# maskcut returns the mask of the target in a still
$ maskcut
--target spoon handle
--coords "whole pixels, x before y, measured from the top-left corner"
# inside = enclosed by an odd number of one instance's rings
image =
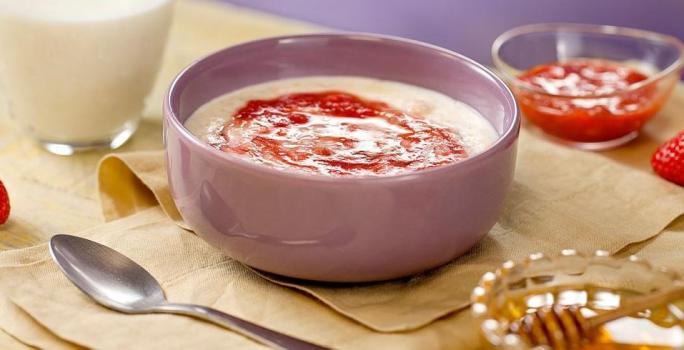
[[[193,317],[207,321],[218,325],[239,333],[260,343],[279,349],[323,350],[328,348],[311,343],[268,329],[217,310],[199,305],[187,304],[168,303],[155,307],[152,311],[156,313],[164,313],[179,314]]]

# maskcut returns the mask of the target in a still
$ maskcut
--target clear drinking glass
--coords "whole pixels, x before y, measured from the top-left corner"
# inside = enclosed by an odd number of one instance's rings
[[[152,86],[162,57],[172,13],[173,0],[129,0],[107,1],[77,0],[0,0],[0,92],[6,101],[10,116],[46,149],[52,153],[68,155],[80,150],[94,148],[118,148],[136,131],[144,105],[144,101]]]

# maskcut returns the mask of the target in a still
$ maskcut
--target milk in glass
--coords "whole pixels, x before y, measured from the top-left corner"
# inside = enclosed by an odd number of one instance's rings
[[[144,104],[144,100],[151,88],[158,70],[171,18],[172,0],[0,0],[0,92],[7,105],[10,116],[49,151],[60,154],[70,154],[77,150],[98,147],[116,148],[125,142],[136,129]]]

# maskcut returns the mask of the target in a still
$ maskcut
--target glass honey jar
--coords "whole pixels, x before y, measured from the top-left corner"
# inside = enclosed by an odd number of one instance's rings
[[[485,273],[472,293],[472,312],[485,347],[493,349],[549,349],[548,346],[531,346],[518,335],[509,330],[509,326],[527,314],[535,312],[538,308],[551,305],[578,306],[582,314],[586,318],[617,308],[642,295],[658,292],[680,282],[679,276],[673,272],[653,267],[647,262],[635,256],[624,259],[613,258],[606,251],[597,251],[591,256],[583,255],[569,248],[552,257],[541,254],[531,254],[521,262],[506,261],[494,272]],[[644,310],[636,314],[609,322],[598,328],[582,346],[581,350],[621,350],[684,349],[684,302],[675,302],[656,308]]]

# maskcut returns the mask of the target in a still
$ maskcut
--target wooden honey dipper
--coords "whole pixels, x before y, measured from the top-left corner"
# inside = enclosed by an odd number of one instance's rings
[[[511,332],[517,334],[530,345],[548,345],[555,349],[579,349],[583,342],[593,336],[599,326],[614,320],[631,315],[646,309],[663,305],[671,301],[684,298],[684,284],[680,284],[660,292],[632,299],[629,303],[613,310],[610,310],[586,319],[580,312],[581,307],[573,305],[569,306],[556,304],[539,308],[536,312],[528,314],[508,326]]]

